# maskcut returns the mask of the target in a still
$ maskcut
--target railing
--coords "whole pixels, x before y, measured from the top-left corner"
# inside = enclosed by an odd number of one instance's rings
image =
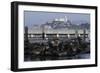
[[[90,36],[87,34],[77,34],[79,35],[73,34],[44,34],[44,37],[47,38],[54,38],[52,37],[56,38],[55,37],[61,38],[65,38],[78,37],[76,36],[80,37],[84,37],[84,35],[86,39],[87,38]],[[43,35],[41,34],[27,34],[27,37],[30,38],[42,38]],[[25,34],[24,33],[24,35],[25,35]]]

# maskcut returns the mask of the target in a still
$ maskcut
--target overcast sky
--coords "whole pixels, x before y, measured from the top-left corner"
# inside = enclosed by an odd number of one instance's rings
[[[31,27],[31,26],[35,25],[39,25],[43,24],[47,22],[49,22],[55,19],[56,18],[64,18],[66,16],[68,20],[69,20],[73,23],[75,23],[79,24],[85,22],[91,23],[90,22],[90,14],[76,13],[68,13],[54,12],[43,12],[37,11],[39,12],[35,11],[24,11],[24,18],[25,26]]]

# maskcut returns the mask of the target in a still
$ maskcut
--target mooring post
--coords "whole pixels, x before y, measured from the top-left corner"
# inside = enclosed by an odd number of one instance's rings
[[[77,39],[78,36],[78,30],[75,30],[75,35]]]
[[[46,26],[42,26],[42,37],[44,41],[45,37],[45,31],[44,33],[45,29],[44,31],[45,27]]]
[[[29,27],[25,26],[25,41],[28,42],[28,28]]]
[[[84,28],[83,33],[83,38],[85,42],[86,34],[86,30]]]

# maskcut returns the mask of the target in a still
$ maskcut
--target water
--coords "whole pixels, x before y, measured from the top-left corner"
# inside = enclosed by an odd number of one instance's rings
[[[90,54],[88,53],[84,54],[80,54],[77,56],[81,59],[86,59],[90,58]]]
[[[26,58],[25,57],[25,61],[40,61],[53,60],[68,60],[81,59],[89,59],[90,57],[90,53],[85,53],[87,54],[80,54],[73,56],[58,56],[60,57],[56,56],[30,56]]]

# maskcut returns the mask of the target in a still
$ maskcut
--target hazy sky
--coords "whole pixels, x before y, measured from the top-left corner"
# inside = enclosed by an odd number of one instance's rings
[[[76,13],[68,13],[54,12],[47,12],[33,11],[24,11],[24,21],[26,26],[30,27],[34,25],[38,25],[43,24],[49,21],[49,22],[55,19],[56,18],[64,18],[66,16],[68,20],[69,20],[73,23],[78,23],[79,24],[85,22],[91,23],[90,22],[90,14]]]

